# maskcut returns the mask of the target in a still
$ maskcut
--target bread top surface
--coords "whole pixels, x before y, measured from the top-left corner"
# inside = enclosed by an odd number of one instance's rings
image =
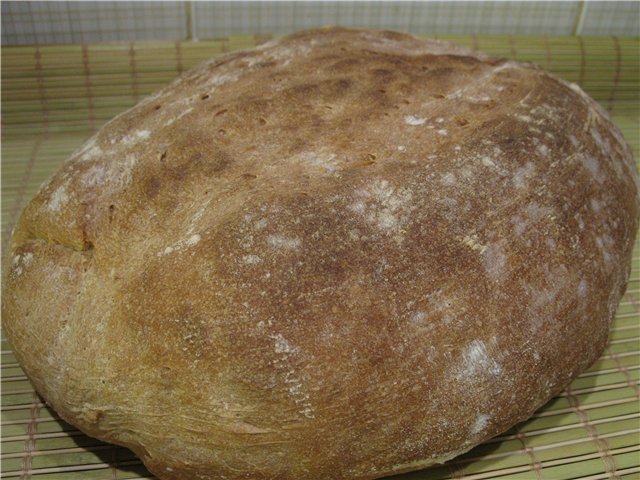
[[[432,463],[467,449],[527,417],[598,357],[606,341],[609,325],[627,281],[640,204],[637,175],[629,147],[604,111],[580,90],[531,65],[494,59],[454,46],[397,33],[329,28],[302,33],[205,63],[110,122],[73,155],[25,208],[12,239],[12,264],[7,268],[3,317],[17,355],[36,387],[65,419],[95,436],[131,447],[161,478],[371,478]]]

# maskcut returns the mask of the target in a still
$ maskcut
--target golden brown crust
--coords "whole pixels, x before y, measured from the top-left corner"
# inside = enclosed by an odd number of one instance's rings
[[[298,34],[206,63],[109,123],[65,164],[24,210],[11,243],[13,262],[7,269],[3,305],[4,324],[22,365],[40,393],[68,421],[93,436],[133,448],[153,473],[164,479],[365,479],[423,466],[461,452],[526,418],[598,357],[605,344],[609,325],[626,284],[640,207],[637,175],[630,150],[606,114],[583,92],[530,65],[492,59],[452,46],[396,33],[328,28]]]

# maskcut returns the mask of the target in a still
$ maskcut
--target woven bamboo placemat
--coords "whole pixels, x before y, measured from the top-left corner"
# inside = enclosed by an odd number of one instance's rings
[[[41,184],[81,142],[111,118],[202,60],[231,50],[253,46],[267,39],[255,36],[237,36],[221,39],[196,42],[158,42],[2,48],[2,242],[4,247],[21,209]],[[640,479],[640,248],[636,243],[631,279],[612,328],[609,345],[600,360],[530,419],[443,466],[395,477],[402,480],[481,479]],[[153,478],[129,450],[91,439],[58,418],[55,412],[43,404],[15,360],[10,346],[2,337],[1,443],[1,477],[10,478],[53,480],[115,480]],[[467,35],[441,37],[500,56],[532,61],[570,81],[578,83],[611,113],[638,158],[640,143],[640,51],[638,38],[590,37],[496,37]]]

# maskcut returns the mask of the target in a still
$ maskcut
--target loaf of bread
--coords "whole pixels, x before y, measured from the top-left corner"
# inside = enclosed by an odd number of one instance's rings
[[[322,28],[208,61],[108,123],[70,158],[28,204],[14,229],[3,287],[3,321],[17,357],[39,393],[68,422],[91,436],[131,448],[154,474],[164,480],[373,479],[446,461],[525,419],[598,358],[607,341],[609,327],[627,282],[640,209],[638,178],[631,151],[606,113],[576,85],[566,83],[532,65],[496,59],[455,46],[392,32]]]

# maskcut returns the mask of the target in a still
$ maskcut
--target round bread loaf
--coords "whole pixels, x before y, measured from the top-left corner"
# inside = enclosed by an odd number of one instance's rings
[[[18,359],[39,393],[67,421],[92,436],[131,448],[160,479],[370,479],[446,461],[528,417],[600,356],[627,280],[640,206],[638,179],[630,150],[606,113],[577,86],[568,84],[531,65],[498,60],[454,46],[397,33],[327,28],[298,34],[209,61],[108,123],[62,166],[26,207],[14,232],[4,286],[3,320]]]

